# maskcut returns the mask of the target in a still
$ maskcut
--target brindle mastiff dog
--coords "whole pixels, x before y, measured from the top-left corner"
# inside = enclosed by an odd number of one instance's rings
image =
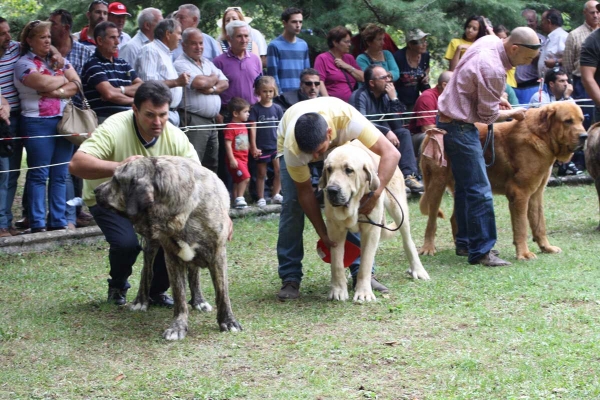
[[[217,310],[217,320],[221,331],[237,331],[242,329],[232,314],[228,291],[226,245],[230,228],[229,209],[229,195],[224,185],[216,175],[193,160],[180,157],[163,156],[138,159],[118,167],[112,179],[98,186],[95,191],[98,205],[116,210],[120,214],[131,220],[137,232],[145,238],[144,253],[144,263],[138,295],[132,304],[131,309],[146,311],[149,303],[149,293],[154,258],[160,246],[164,249],[167,268],[174,299],[174,321],[162,335],[167,340],[184,339],[188,328],[188,314],[185,291],[186,271],[189,276],[192,308],[210,312],[211,307],[203,298],[199,283],[199,268],[208,268],[215,288]]]

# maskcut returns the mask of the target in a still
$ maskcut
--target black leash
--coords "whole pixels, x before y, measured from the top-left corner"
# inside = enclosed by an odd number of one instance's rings
[[[489,124],[488,126],[488,130],[485,142],[484,141],[483,151],[483,155],[485,159],[485,153],[490,145],[491,143],[491,148],[492,158],[490,164],[486,163],[485,166],[489,168],[490,167],[494,164],[495,160],[494,134],[494,131],[493,124]]]
[[[368,223],[377,227],[385,229],[392,232],[399,230],[402,226],[404,221],[405,215],[404,217],[404,212],[398,200],[388,188],[386,187],[385,189],[394,200],[395,200],[399,207],[402,214],[401,222],[400,223],[395,229],[391,229],[381,223],[377,223],[370,219],[368,215],[364,215],[367,219],[367,221],[363,221],[359,220],[356,222],[361,223]],[[372,197],[374,192],[370,191],[368,195],[368,199]],[[384,211],[384,220],[385,218],[385,209]]]

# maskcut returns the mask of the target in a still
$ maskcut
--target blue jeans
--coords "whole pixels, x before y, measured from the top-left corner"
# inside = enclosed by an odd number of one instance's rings
[[[404,128],[397,128],[392,131],[396,136],[400,142],[399,149],[401,156],[399,163],[399,167],[405,178],[406,176],[413,175],[418,175],[418,170],[416,158],[411,135],[410,131]]]
[[[456,238],[456,247],[469,248],[469,262],[475,262],[490,251],[496,242],[496,228],[491,187],[487,176],[485,162],[477,128],[472,124],[455,121],[448,123],[442,123],[438,121],[436,127],[448,131],[444,138],[444,146],[446,153],[452,164],[452,170],[455,181],[454,209],[458,230]]]
[[[277,246],[277,252],[279,265],[278,272],[282,282],[301,282],[303,276],[302,269],[302,261],[304,254],[303,239],[303,235],[305,216],[298,199],[295,183],[291,178],[288,172],[284,158],[280,156],[280,175],[283,197],[283,201],[280,215],[279,230]],[[360,247],[360,234],[348,232],[347,240]],[[357,275],[360,261],[359,256],[349,268],[353,277]]]
[[[66,204],[66,179],[68,172],[68,163],[72,157],[73,144],[61,137],[52,137],[35,139],[36,136],[46,136],[56,134],[56,126],[62,117],[41,118],[22,117],[21,121],[23,132],[27,132],[27,136],[33,138],[25,141],[29,168],[53,164],[66,163],[58,166],[31,169],[28,174],[28,178],[26,183],[29,199],[29,219],[31,228],[39,228],[46,227],[46,182],[49,178],[48,187],[48,227],[53,228],[61,228],[68,224],[65,216]]]
[[[590,100],[591,101],[576,102],[581,108],[584,115],[584,120],[583,124],[586,131],[590,127],[594,118],[594,102]],[[585,99],[589,98],[586,92],[580,77],[573,76],[573,92],[572,97],[575,99]]]
[[[3,172],[9,170],[9,157],[0,157],[0,228],[4,228],[4,229],[9,227],[7,220],[6,214],[7,204],[7,192],[9,172]]]
[[[11,227],[13,218],[12,207],[17,187],[17,181],[20,173],[18,172],[0,172],[0,228],[6,228]],[[14,140],[12,144],[15,152],[10,157],[0,158],[0,171],[16,170],[20,168],[23,145],[22,140]],[[21,137],[19,127],[19,116],[11,116],[9,128],[13,137]]]

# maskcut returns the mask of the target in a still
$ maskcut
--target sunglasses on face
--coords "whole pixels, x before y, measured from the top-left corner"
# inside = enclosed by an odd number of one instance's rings
[[[319,87],[321,83],[321,82],[304,81],[302,81],[302,85],[303,84],[306,86],[314,86]]]
[[[528,44],[517,43],[513,44],[515,45],[523,47],[534,50],[538,50],[543,46],[540,44]]]
[[[392,80],[392,76],[391,74],[387,74],[387,75],[377,77],[373,77],[372,80]]]

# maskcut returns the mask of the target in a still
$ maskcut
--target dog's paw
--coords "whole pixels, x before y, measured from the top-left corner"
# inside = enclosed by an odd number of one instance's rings
[[[208,302],[204,301],[202,302],[193,304],[191,303],[192,308],[202,312],[211,312],[213,309],[211,305]]]
[[[376,298],[371,288],[370,287],[366,288],[358,288],[358,284],[353,299],[353,301],[358,302],[365,302],[376,301]]]
[[[187,328],[188,330],[187,324],[180,321],[175,321],[168,329],[163,332],[163,338],[167,340],[180,340],[184,339],[187,333]]]
[[[432,246],[424,245],[418,249],[418,254],[420,255],[424,255],[431,256],[435,255],[436,251],[435,250],[435,246]]]
[[[537,257],[533,252],[529,251],[528,251],[521,254],[517,254],[517,260],[532,260],[537,259]]]
[[[140,311],[145,312],[147,311],[149,306],[149,302],[140,301],[137,299],[129,305],[129,309],[133,311]]]
[[[349,299],[347,287],[345,285],[340,287],[336,285],[331,288],[328,296],[328,300],[345,301]]]
[[[243,330],[241,324],[239,324],[235,319],[232,319],[219,323],[219,327],[221,332],[236,332],[241,331]]]
[[[405,272],[409,275],[414,279],[429,280],[430,280],[430,277],[425,269],[421,266],[413,269],[409,269]]]
[[[547,246],[542,248],[541,249],[543,253],[553,254],[557,254],[562,252],[562,249],[556,246],[549,246],[551,245]]]

